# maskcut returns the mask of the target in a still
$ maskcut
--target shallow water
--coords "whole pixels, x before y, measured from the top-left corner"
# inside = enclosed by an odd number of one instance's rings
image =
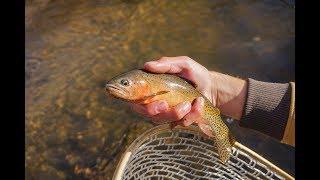
[[[282,82],[293,81],[295,77],[294,71],[295,11],[280,0],[270,0],[258,1],[254,0],[232,1],[217,0],[209,1],[131,0],[71,0],[67,1],[29,0],[26,7],[26,100],[26,179],[96,179],[103,178],[110,179],[120,155],[131,141],[152,126],[146,119],[134,113],[122,103],[105,96],[104,85],[106,81],[115,75],[126,70],[140,67],[146,61],[166,56],[188,55],[210,69],[245,78],[250,77],[263,81]],[[294,173],[294,149],[278,143],[267,137],[246,129],[232,128],[240,141],[293,175]]]

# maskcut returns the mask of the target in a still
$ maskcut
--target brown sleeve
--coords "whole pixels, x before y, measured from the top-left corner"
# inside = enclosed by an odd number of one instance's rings
[[[293,146],[295,146],[295,83],[293,82],[290,83],[291,87],[291,99],[289,115],[288,120],[283,137],[282,141],[280,142]]]
[[[290,110],[291,92],[290,83],[270,83],[258,81],[250,78],[248,80],[248,91],[247,98],[244,110],[242,117],[240,121],[240,126],[253,129],[261,132],[277,139],[282,140],[284,136],[285,128],[286,130]]]

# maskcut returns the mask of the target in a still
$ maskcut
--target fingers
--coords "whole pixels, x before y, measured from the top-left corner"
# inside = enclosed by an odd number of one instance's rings
[[[177,121],[181,120],[191,109],[191,103],[189,102],[184,102],[177,105],[175,107],[169,108],[168,104],[164,101],[156,101],[151,103],[143,105],[139,105],[133,104],[131,106],[133,110],[143,115],[151,118],[154,123],[160,124],[168,122]]]
[[[184,56],[179,56],[181,57],[163,57],[156,61],[152,61],[148,62],[145,63],[144,68],[149,71],[156,73],[179,73],[184,70],[191,69],[191,65],[190,65],[192,60],[188,57]]]
[[[180,123],[184,126],[190,126],[191,124],[195,122],[198,123],[204,123],[202,118],[201,113],[204,107],[204,98],[200,97],[196,98],[192,107],[190,111],[185,117],[183,121]]]
[[[202,118],[201,114],[204,108],[204,103],[205,101],[203,97],[199,97],[195,99],[193,104],[186,102],[181,103],[170,109],[168,105],[165,101],[157,101],[144,105],[133,105],[132,108],[133,110],[150,118],[151,118],[152,122],[156,124],[161,124],[171,122],[171,129],[178,125],[185,126],[183,127],[189,126],[193,123],[197,123],[202,130],[209,136],[210,130],[205,126],[206,122]],[[202,127],[199,125],[202,124]]]
[[[207,135],[207,136],[212,137],[214,136],[211,129],[209,125],[201,123],[198,124],[198,125],[202,132]]]
[[[183,118],[184,118],[184,116],[190,112],[191,108],[191,103],[189,102],[184,102],[179,104],[167,111],[163,113],[161,113],[152,117],[151,117],[153,122],[157,124],[163,124],[163,123],[179,121]]]
[[[166,101],[157,101],[144,105],[136,104],[132,104],[132,109],[137,112],[148,117],[151,117],[164,112],[168,111],[169,107],[169,106]]]
[[[186,114],[190,112],[191,108],[191,103],[189,102],[184,102],[182,103],[181,103],[174,107],[168,114],[168,118],[172,119],[173,120],[181,120]]]
[[[206,68],[190,58],[186,56],[180,56],[178,57],[163,57],[156,61],[151,61],[147,62],[144,64],[144,68],[148,71],[150,71],[156,73],[166,73],[175,74],[190,81],[195,86],[208,97],[210,97],[210,90],[211,86],[210,75],[209,71]]]
[[[152,122],[156,124],[161,124],[170,122],[171,124],[171,128],[173,128],[178,125],[185,126],[189,126],[193,123],[201,124],[199,123],[205,124],[205,122],[202,117],[201,113],[204,107],[204,98],[202,97],[198,97],[194,102],[192,106],[191,103],[187,102],[183,102],[172,108],[169,108],[168,104],[164,101],[157,101],[144,105],[132,105],[132,109],[137,112],[141,114],[150,118],[151,118]]]

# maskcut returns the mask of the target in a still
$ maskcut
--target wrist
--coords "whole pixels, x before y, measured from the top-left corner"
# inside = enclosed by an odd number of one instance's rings
[[[220,109],[221,113],[227,116],[231,117],[235,119],[240,120],[242,115],[245,104],[247,93],[247,83],[245,80],[224,74],[212,71],[210,72],[212,85],[211,88],[211,94],[214,106],[215,106]]]

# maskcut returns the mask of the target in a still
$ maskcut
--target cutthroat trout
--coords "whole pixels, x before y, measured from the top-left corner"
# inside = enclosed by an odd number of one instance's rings
[[[220,160],[224,163],[228,161],[231,155],[231,149],[235,141],[228,128],[221,118],[219,109],[214,107],[210,101],[203,95],[191,84],[184,79],[172,74],[157,74],[138,69],[136,70],[132,70],[117,76],[107,82],[106,89],[108,93],[117,98],[133,103],[146,104],[158,100],[164,100],[168,102],[169,107],[173,107],[182,102],[188,101],[191,103],[198,97],[203,97],[205,101],[201,114],[202,117],[210,127],[213,137],[211,137],[216,145]]]

